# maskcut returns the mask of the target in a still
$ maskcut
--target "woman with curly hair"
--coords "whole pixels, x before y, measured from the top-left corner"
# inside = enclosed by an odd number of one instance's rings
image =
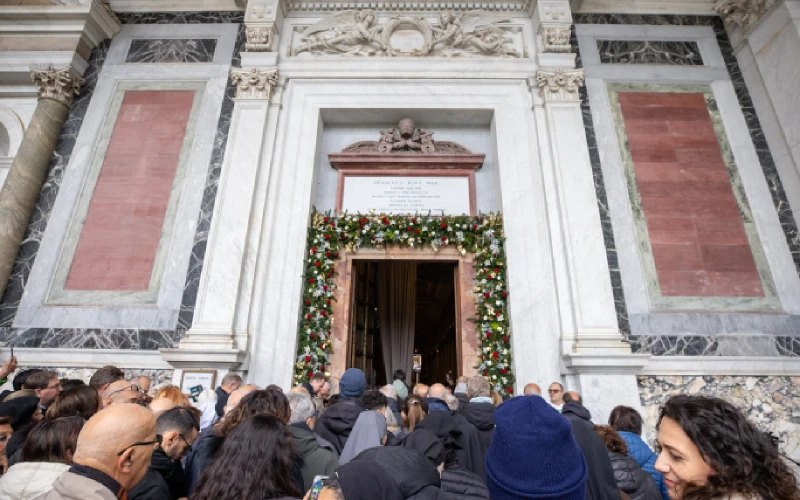
[[[295,460],[289,427],[273,415],[257,415],[244,420],[231,431],[214,460],[204,472],[193,495],[191,500],[265,500],[287,498],[300,498],[302,494],[292,480]]]
[[[669,399],[662,408],[657,426],[657,441],[661,450],[655,468],[663,474],[670,498],[677,500],[800,500],[800,493],[794,475],[782,459],[772,441],[731,404],[718,398],[703,396],[678,395]]]

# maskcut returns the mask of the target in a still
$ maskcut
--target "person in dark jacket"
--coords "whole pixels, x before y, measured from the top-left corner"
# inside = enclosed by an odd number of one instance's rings
[[[450,409],[446,403],[447,390],[443,384],[436,383],[430,386],[427,399],[429,408],[429,412],[436,411],[441,411],[450,413]]]
[[[331,477],[324,481],[320,494],[320,498],[343,498],[347,500],[404,500],[400,489],[388,473],[379,464],[365,460],[357,462],[352,462],[339,467],[336,472],[335,477]]]
[[[621,498],[609,457],[604,443],[600,437],[594,430],[590,412],[578,402],[580,398],[570,392],[564,395],[564,404],[560,413],[572,424],[573,434],[585,457],[588,468],[588,474],[586,500],[617,500]]]
[[[595,424],[594,429],[604,442],[611,462],[617,484],[620,490],[627,494],[631,500],[661,500],[661,495],[652,477],[640,468],[634,459],[628,455],[627,445],[620,435],[612,428],[606,425],[599,426]]]
[[[667,488],[662,474],[654,468],[658,457],[644,441],[641,437],[643,422],[641,415],[634,408],[623,406],[617,406],[612,411],[609,417],[609,425],[625,440],[628,450],[628,455],[635,459],[638,465],[653,478],[661,494],[662,500],[669,500]]]
[[[311,490],[315,476],[332,476],[339,465],[337,452],[331,444],[317,437],[311,428],[316,418],[314,405],[310,396],[300,392],[287,394],[291,410],[290,429],[292,436],[292,441],[296,454],[303,480],[303,491]]]
[[[179,407],[166,411],[157,418],[157,434],[162,437],[159,448],[154,451],[151,460],[150,466],[145,476],[128,494],[129,500],[175,500],[188,496],[188,482],[180,461],[189,451],[199,432],[199,424],[192,413],[185,408]]]
[[[442,438],[427,429],[419,427],[405,439],[403,445],[408,448],[416,450],[426,456],[441,473],[441,490],[463,500],[490,500],[489,492],[483,480],[476,474],[460,468],[457,463],[455,451],[458,446],[450,435]]]
[[[243,382],[241,377],[234,373],[228,373],[223,378],[220,386],[215,391],[217,397],[217,401],[215,407],[216,412],[219,418],[224,417],[224,409],[227,404],[229,396],[242,385]]]
[[[513,398],[499,406],[496,413],[496,430],[486,457],[486,468],[487,484],[492,500],[520,500],[527,499],[550,500],[585,500],[589,498],[585,492],[588,472],[586,461],[573,435],[570,423],[566,420],[541,397],[533,396],[522,396]]]
[[[359,398],[364,394],[366,386],[366,377],[360,369],[350,368],[343,375],[340,380],[340,397],[336,404],[328,408],[315,424],[314,431],[324,439],[333,444],[337,453],[341,453],[360,413],[365,410]]]
[[[443,412],[433,412],[424,420],[417,425],[416,429],[426,429],[431,431],[444,442],[446,446],[450,445],[457,467],[464,471],[477,476],[481,481],[485,481],[485,472],[483,460],[484,455],[478,431],[460,415],[453,416]],[[458,425],[459,417],[462,421],[462,425]],[[446,470],[450,467],[446,463]]]
[[[39,399],[35,394],[25,395],[24,389],[13,394],[0,404],[0,417],[10,417],[13,433],[6,446],[6,455],[8,458],[8,467],[16,464],[19,460],[23,446],[31,429],[44,417],[39,406]],[[14,397],[18,394],[24,394],[20,397]]]
[[[467,391],[470,401],[461,412],[465,419],[477,429],[481,440],[482,450],[484,456],[490,445],[495,428],[495,421],[494,414],[496,408],[492,402],[490,384],[484,377],[477,375],[469,379],[467,383]]]
[[[443,500],[456,499],[441,490],[441,480],[439,472],[424,455],[416,451],[398,446],[387,447],[383,446],[367,449],[360,454],[348,465],[354,465],[367,461],[375,462],[383,468],[392,478],[399,488],[404,499],[409,500],[431,500],[438,499]]]

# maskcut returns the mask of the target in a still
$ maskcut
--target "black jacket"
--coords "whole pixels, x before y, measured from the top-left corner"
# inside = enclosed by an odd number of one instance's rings
[[[569,421],[582,420],[587,422],[591,422],[591,415],[588,409],[577,403],[573,402],[569,402],[564,404],[561,411],[562,415],[566,417]]]
[[[313,431],[303,422],[290,425],[293,446],[297,456],[296,460],[303,478],[301,491],[305,492],[310,490],[317,475],[333,476],[338,466],[338,458],[335,451],[322,446]]]
[[[164,452],[160,446],[152,455],[150,467],[144,477],[128,494],[129,500],[175,500],[188,496],[188,485],[185,473],[179,461],[172,460]]]
[[[429,459],[417,451],[402,447],[389,447],[381,446],[368,449],[357,456],[352,463],[362,460],[370,460],[381,466],[392,478],[399,488],[404,499],[423,500],[454,500],[455,497],[441,491],[441,479],[438,472]]]
[[[441,488],[443,492],[448,493],[462,500],[490,500],[490,494],[483,479],[478,475],[455,466],[451,468],[445,468],[441,477]]]
[[[402,427],[403,421],[401,413],[399,407],[398,400],[393,398],[387,398],[387,403],[389,408],[393,414],[398,425],[398,426]]]
[[[314,431],[324,439],[330,442],[336,449],[337,454],[341,454],[347,440],[359,416],[365,409],[358,398],[340,398],[339,402],[327,409],[317,421],[315,425]]]
[[[446,402],[441,399],[428,397],[427,400],[429,410],[429,414],[432,411],[442,411],[450,413],[451,409],[447,406]]]
[[[586,486],[586,500],[620,500],[620,490],[617,484],[605,444],[598,434],[594,431],[593,426],[590,422],[581,418],[575,417],[571,421],[574,436],[585,457],[588,470],[588,476]]]
[[[203,471],[213,460],[225,439],[215,435],[213,427],[209,427],[201,432],[194,444],[192,452],[187,455],[185,463],[189,495],[193,492],[198,483]]]
[[[469,402],[461,412],[468,422],[474,426],[478,431],[482,447],[483,456],[485,457],[486,452],[489,448],[495,427],[495,421],[494,416],[495,406],[490,403],[481,403]]]
[[[229,394],[220,387],[214,389],[217,396],[217,401],[215,407],[216,412],[219,418],[222,418],[224,415],[224,409],[227,404]]]
[[[661,496],[660,492],[653,478],[647,472],[643,471],[634,458],[617,452],[608,452],[617,485],[621,490],[628,494],[631,500],[660,500]]]
[[[479,478],[484,479],[485,475],[484,459],[480,437],[476,428],[461,415],[451,415],[444,412],[432,412],[421,422],[414,429],[428,429],[444,442],[447,448],[452,450],[457,464],[461,469],[476,474]]]

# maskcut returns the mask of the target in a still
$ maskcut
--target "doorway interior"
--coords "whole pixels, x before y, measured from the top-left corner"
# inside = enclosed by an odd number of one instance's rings
[[[422,363],[418,381],[428,384],[445,381],[448,374],[455,380],[458,372],[457,284],[459,267],[456,262],[443,261],[429,262],[421,261],[361,260],[353,262],[351,287],[352,301],[347,366],[360,368],[366,373],[368,386],[379,387],[391,381],[391,373],[398,368],[406,370],[408,383],[416,382],[417,376],[411,372],[411,361],[397,362],[398,344],[410,345],[413,335],[413,353],[421,356]],[[405,271],[407,284],[402,298],[398,299],[390,289],[399,285],[397,275]],[[385,322],[408,322],[405,326],[398,329],[395,325],[381,324],[382,317]],[[390,343],[389,352],[383,347]],[[381,304],[388,310],[381,311]]]

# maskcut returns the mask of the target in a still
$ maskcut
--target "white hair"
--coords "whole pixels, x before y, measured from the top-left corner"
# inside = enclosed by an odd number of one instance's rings
[[[391,385],[385,385],[379,389],[382,394],[388,398],[393,399],[397,399],[398,395],[396,389]]]
[[[452,394],[447,394],[445,399],[448,407],[451,411],[457,411],[459,408],[459,400]]]
[[[313,415],[316,410],[309,394],[305,392],[295,392],[287,394],[287,397],[291,411],[290,424],[293,424],[307,421]]]

